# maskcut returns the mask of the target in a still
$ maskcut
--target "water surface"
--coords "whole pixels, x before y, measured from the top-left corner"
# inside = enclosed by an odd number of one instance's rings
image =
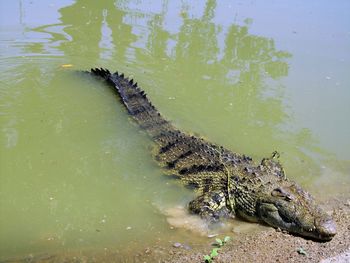
[[[53,4],[46,1],[1,1],[0,124],[0,259],[45,252],[91,248],[114,249],[159,241],[166,244],[176,241],[197,243],[204,238],[180,229],[172,229],[166,220],[165,209],[180,205],[185,206],[194,194],[177,182],[163,176],[149,154],[152,143],[133,123],[113,92],[102,83],[80,75],[75,72],[98,66],[120,71],[134,78],[147,93],[160,112],[181,129],[200,135],[235,151],[249,155],[258,160],[278,150],[288,175],[307,188],[320,199],[325,200],[336,194],[347,193],[349,186],[350,157],[349,122],[350,20],[346,10],[350,10],[349,1],[267,1],[239,2],[210,0],[195,4],[190,1],[62,1]]]

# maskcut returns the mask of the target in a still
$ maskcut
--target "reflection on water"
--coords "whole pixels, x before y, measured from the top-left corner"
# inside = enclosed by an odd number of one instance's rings
[[[1,23],[6,26],[1,32],[1,47],[7,50],[2,54],[0,100],[1,128],[0,213],[7,216],[0,218],[0,253],[3,258],[23,254],[86,247],[112,247],[156,241],[190,239],[187,232],[170,228],[162,211],[167,211],[178,204],[184,205],[192,198],[192,193],[175,182],[161,176],[161,171],[153,163],[149,154],[150,141],[131,123],[111,91],[102,84],[81,78],[61,68],[62,64],[72,64],[78,70],[102,66],[132,74],[146,91],[160,111],[182,129],[200,134],[235,151],[248,154],[259,159],[278,149],[282,154],[282,160],[289,175],[316,192],[316,187],[323,187],[333,180],[335,186],[343,179],[343,192],[349,184],[345,172],[349,167],[348,163],[336,159],[329,150],[321,147],[310,129],[297,129],[288,103],[283,79],[288,77],[293,53],[277,48],[274,39],[250,32],[254,20],[239,12],[239,6],[229,2],[209,0],[198,5],[191,2],[155,1],[151,3],[128,1],[80,1],[50,4],[40,1],[18,1],[5,8],[17,16],[5,16]],[[42,20],[36,18],[43,15]]]

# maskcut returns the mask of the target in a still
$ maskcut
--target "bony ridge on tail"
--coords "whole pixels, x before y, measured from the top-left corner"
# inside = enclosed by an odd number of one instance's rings
[[[113,73],[106,69],[96,68],[90,70],[90,74],[105,79],[108,84],[114,87],[127,110],[140,127],[148,133],[155,143],[156,151],[155,158],[165,170],[180,179],[183,183],[196,189],[198,196],[188,204],[190,211],[212,221],[216,221],[222,218],[228,218],[236,215],[249,221],[262,222],[273,227],[282,229],[294,234],[320,241],[330,241],[336,233],[335,223],[329,215],[318,206],[310,194],[293,181],[288,180],[282,167],[278,160],[278,154],[274,153],[271,157],[263,159],[260,163],[256,163],[248,156],[236,153],[198,137],[190,135],[179,130],[163,117],[152,104],[142,89],[132,80],[117,72]]]

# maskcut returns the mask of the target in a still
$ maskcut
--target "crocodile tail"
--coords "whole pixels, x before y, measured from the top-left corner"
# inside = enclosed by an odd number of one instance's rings
[[[124,105],[128,111],[141,127],[147,131],[152,137],[157,136],[163,132],[167,131],[172,129],[170,122],[166,121],[152,104],[147,97],[144,91],[138,86],[136,82],[134,83],[133,79],[129,79],[122,74],[117,73],[119,72],[112,73],[111,74],[109,70],[100,68],[91,69],[91,74],[102,77],[104,79],[110,84],[115,87]]]

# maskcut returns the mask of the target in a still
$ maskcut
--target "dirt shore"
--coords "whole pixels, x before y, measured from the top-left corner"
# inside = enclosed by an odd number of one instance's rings
[[[349,201],[343,202],[339,200],[332,200],[332,203],[339,203],[334,210],[333,215],[337,225],[337,234],[332,241],[322,243],[297,237],[271,229],[255,234],[248,234],[241,237],[240,240],[234,240],[219,252],[219,256],[215,258],[215,262],[262,262],[266,263],[273,262],[322,262],[326,263],[331,262],[350,262],[350,206]],[[178,254],[170,260],[165,262],[203,262],[203,253],[193,253],[188,253]]]
[[[324,263],[345,262],[350,262],[350,199],[344,197],[330,199],[323,206],[332,213],[337,225],[337,235],[329,242],[317,242],[294,236],[276,230],[272,228],[265,228],[265,230],[252,233],[240,234],[219,250],[219,254],[214,260],[215,263],[226,262],[262,262],[266,263],[275,262],[320,262]],[[38,263],[75,262],[162,262],[166,263],[199,262],[204,262],[204,255],[209,253],[213,247],[213,239],[208,238],[204,243],[192,247],[181,244],[162,244],[148,245],[147,247],[135,249],[131,248],[127,249],[123,252],[119,251],[98,252],[89,250],[62,254],[45,254],[2,261],[5,262],[34,262]]]

